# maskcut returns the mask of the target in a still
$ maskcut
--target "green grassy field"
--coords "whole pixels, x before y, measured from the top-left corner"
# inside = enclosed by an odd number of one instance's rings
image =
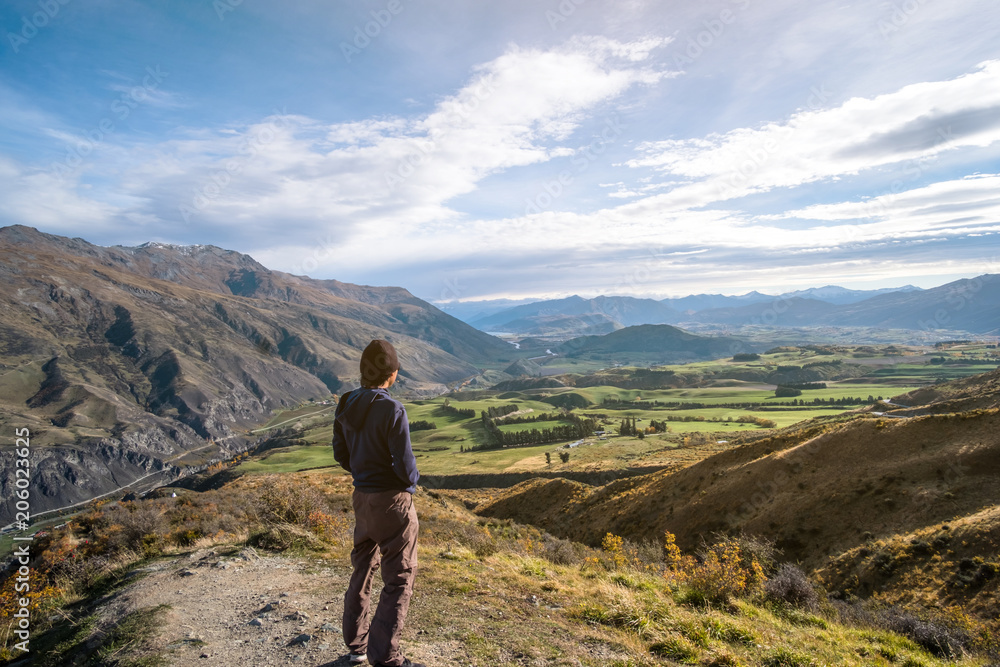
[[[701,445],[714,445],[733,434],[765,430],[757,424],[736,422],[745,415],[772,421],[780,428],[813,418],[832,416],[870,404],[868,398],[891,398],[931,383],[938,377],[961,377],[995,369],[996,363],[976,358],[976,363],[931,363],[932,358],[969,361],[970,347],[923,350],[865,347],[837,347],[834,354],[801,348],[780,348],[753,361],[716,360],[658,368],[681,374],[702,386],[645,390],[608,386],[572,387],[504,392],[477,392],[410,401],[405,404],[410,421],[431,421],[437,428],[411,432],[413,448],[423,475],[444,475],[541,470],[617,469],[654,460],[657,465],[691,458],[691,452],[677,453],[693,434]],[[607,431],[606,437],[592,437],[572,450],[569,463],[561,463],[556,455],[567,442],[495,450],[468,450],[486,441],[480,411],[516,403],[520,415],[559,414],[559,409],[540,399],[576,393],[591,404],[575,411],[579,415],[598,415],[599,428]],[[334,405],[309,404],[277,414],[265,428],[298,428],[295,437],[308,445],[279,448],[241,466],[250,474],[281,472],[336,465],[330,446]],[[700,379],[726,369],[765,370],[839,360],[847,375],[863,372],[863,376],[824,381],[827,388],[805,390],[795,398],[775,397],[772,385],[752,381],[726,380],[707,387]],[[648,425],[650,420],[668,420],[668,432],[643,438],[618,436],[620,420],[635,417],[639,426]],[[565,422],[551,421],[514,424],[498,423],[503,432],[548,428]],[[812,405],[813,399],[828,399],[860,398],[861,404],[837,405]],[[652,401],[703,404],[682,409],[649,405]],[[601,365],[583,361],[575,365],[575,373],[593,373]],[[471,418],[446,412],[443,406],[474,411]],[[605,404],[605,399],[646,403],[638,406]],[[996,352],[990,348],[975,348],[976,355]],[[631,372],[623,369],[608,369],[609,373]],[[759,404],[753,408],[741,404]]]

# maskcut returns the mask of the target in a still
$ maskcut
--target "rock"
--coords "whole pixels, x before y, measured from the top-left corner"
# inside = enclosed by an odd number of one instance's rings
[[[289,642],[288,646],[304,646],[312,639],[311,635],[303,633],[297,636]]]
[[[260,555],[256,551],[253,547],[245,547],[238,555],[239,558],[245,561],[257,561],[261,559]]]
[[[299,621],[304,621],[309,619],[309,615],[307,613],[300,611],[296,611],[291,613],[284,616],[284,620]]]
[[[254,618],[247,624],[255,627],[259,627],[263,625],[263,621],[259,618]]]
[[[276,610],[280,607],[282,603],[276,600],[276,601],[269,602],[257,613],[267,613]]]
[[[321,630],[331,632],[335,632],[340,633],[342,629],[330,623],[324,623],[320,628]]]
[[[196,576],[197,572],[188,569],[184,569],[184,570],[179,571],[178,575],[182,577]]]

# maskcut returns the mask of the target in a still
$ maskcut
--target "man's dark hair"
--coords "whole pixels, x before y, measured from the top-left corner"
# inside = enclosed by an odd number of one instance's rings
[[[399,369],[398,358],[394,347],[387,340],[375,339],[367,346],[362,355],[360,366],[360,384],[365,387],[377,387],[385,383],[393,373]]]

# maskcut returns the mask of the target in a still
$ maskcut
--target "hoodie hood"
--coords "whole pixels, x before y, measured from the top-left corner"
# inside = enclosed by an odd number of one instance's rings
[[[362,430],[373,403],[379,396],[389,396],[384,389],[363,388],[347,393],[343,399],[343,407],[336,419],[344,426],[355,431]]]

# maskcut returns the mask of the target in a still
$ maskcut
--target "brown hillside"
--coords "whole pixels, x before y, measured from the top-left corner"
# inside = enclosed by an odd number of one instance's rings
[[[908,534],[897,535],[885,540],[873,540],[847,551],[824,565],[817,573],[817,578],[829,589],[865,597],[876,595],[886,602],[921,606],[940,605],[945,606],[958,605],[983,618],[1000,618],[1000,506],[994,506],[952,521],[930,525]]]
[[[991,372],[918,389],[892,399],[894,403],[906,406],[914,406],[916,410],[925,413],[959,412],[979,409],[1000,408],[1000,370]],[[893,410],[892,413],[907,413],[906,408]]]
[[[789,560],[797,560],[812,568],[870,538],[887,538],[990,508],[997,503],[1000,478],[1000,415],[996,409],[956,415],[936,415],[907,419],[877,419],[865,416],[818,433],[816,428],[781,439],[765,440],[728,451],[674,473],[666,472],[625,480],[600,488],[577,486],[570,502],[554,502],[550,497],[558,482],[528,483],[512,489],[478,511],[485,515],[508,517],[542,526],[558,535],[596,544],[607,530],[634,540],[661,538],[665,530],[675,533],[682,548],[694,548],[713,531],[746,532],[774,539]]]

